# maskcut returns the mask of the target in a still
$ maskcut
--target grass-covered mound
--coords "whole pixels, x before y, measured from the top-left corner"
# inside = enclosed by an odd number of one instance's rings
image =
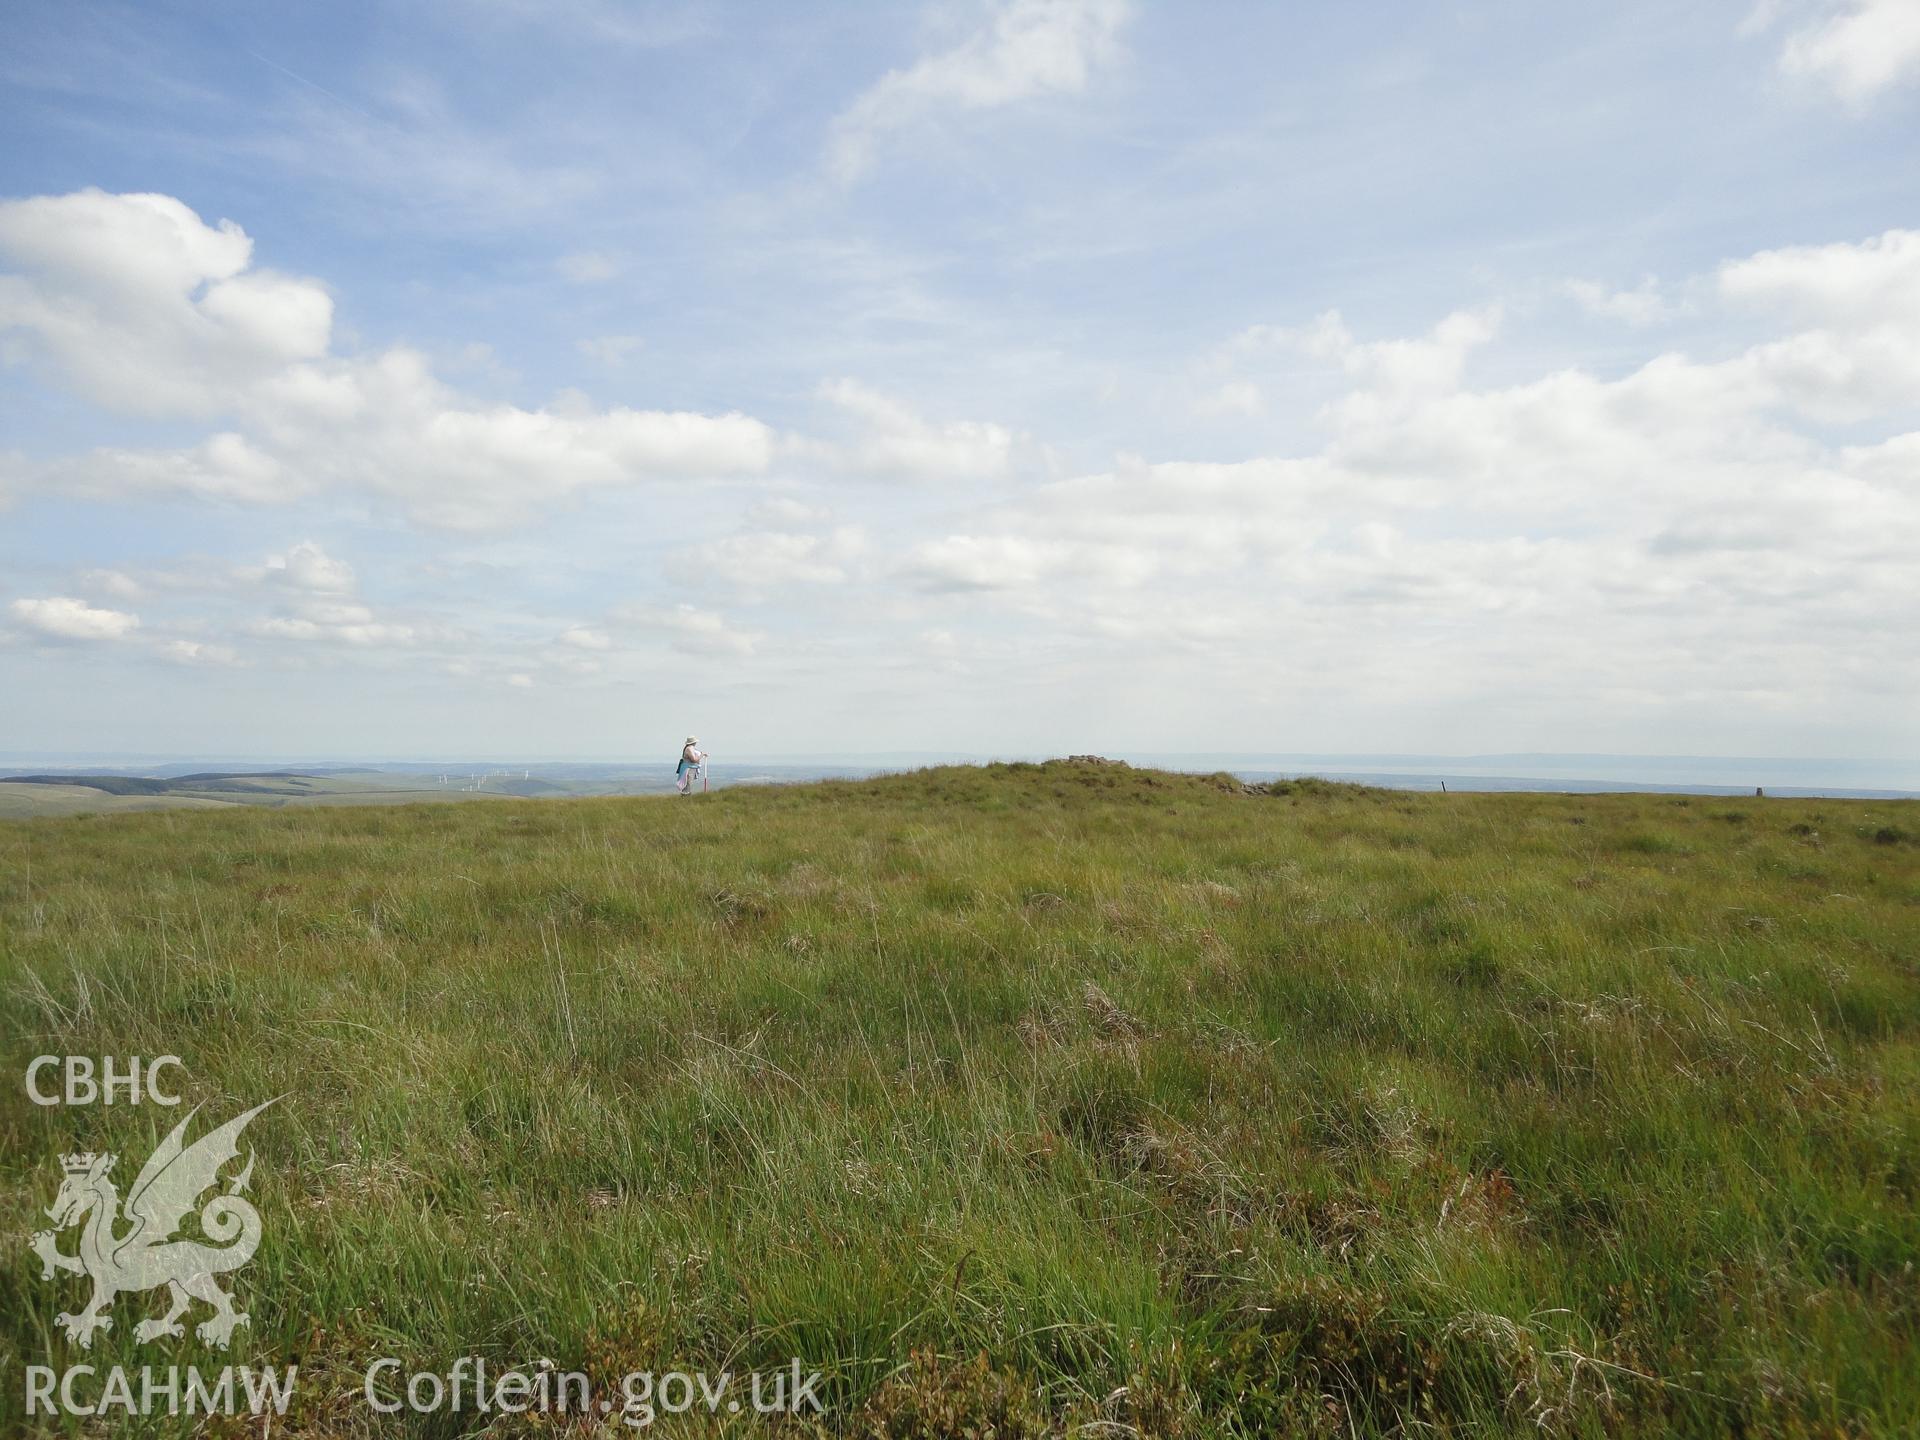
[[[181,1055],[212,1117],[285,1092],[249,1133],[267,1242],[237,1284],[254,1315],[234,1357],[303,1366],[297,1410],[275,1433],[361,1433],[360,1370],[378,1354],[439,1372],[460,1355],[595,1371],[779,1368],[794,1354],[831,1374],[831,1429],[872,1435],[1907,1434],[1919,1432],[1920,826],[1904,804],[1632,796],[1416,795],[1053,763],[654,800],[132,815],[0,825],[0,1036],[9,1075],[38,1053]],[[15,1080],[1,1089],[8,1263],[0,1268],[0,1369],[73,1358],[51,1320],[73,1297],[23,1256],[68,1148],[115,1148],[137,1164],[180,1111],[36,1109]],[[154,1363],[127,1299],[89,1362]]]

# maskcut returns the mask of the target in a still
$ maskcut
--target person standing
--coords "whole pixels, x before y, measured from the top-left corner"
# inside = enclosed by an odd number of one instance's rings
[[[704,777],[704,763],[708,755],[698,748],[697,737],[689,736],[683,746],[676,773],[676,788],[679,794],[685,795],[691,792],[692,783],[696,777]]]

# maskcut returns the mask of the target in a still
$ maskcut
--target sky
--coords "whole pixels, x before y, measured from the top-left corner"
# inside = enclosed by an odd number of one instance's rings
[[[1495,751],[1915,758],[1920,739],[1920,0],[1152,4],[1139,0],[935,0],[927,5],[617,4],[610,0],[447,0],[290,6],[14,0],[0,11],[0,751],[671,758],[687,733],[727,754]]]

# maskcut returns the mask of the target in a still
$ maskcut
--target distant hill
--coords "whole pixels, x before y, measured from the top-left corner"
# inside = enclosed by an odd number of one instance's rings
[[[257,769],[214,761],[196,765],[161,765],[138,773],[79,765],[0,776],[0,820],[134,809],[369,805],[665,793],[674,786],[672,764],[552,764],[541,766],[459,763],[379,764],[354,767],[304,763]],[[712,789],[739,784],[777,784],[865,775],[872,772],[854,767],[759,766],[751,770],[726,769],[712,777]]]
[[[0,783],[24,785],[46,785],[90,788],[114,795],[162,795],[227,790],[257,793],[266,788],[257,783],[261,781],[314,780],[312,776],[290,771],[251,773],[204,773],[162,778],[79,773],[0,776]],[[286,793],[301,793],[298,787],[288,787]]]
[[[233,801],[185,794],[113,794],[93,787],[52,783],[24,783],[0,779],[0,820],[45,818],[76,815],[162,809],[235,809]]]
[[[118,795],[148,795],[165,793],[171,782],[145,778],[68,775],[21,775],[0,777],[0,783],[91,788]]]
[[[277,770],[258,772],[197,772],[179,776],[136,776],[79,772],[0,776],[0,818],[26,818],[129,809],[302,806],[320,804],[378,804],[503,798],[503,787],[466,789],[421,777],[343,773],[323,775],[299,771]],[[515,788],[527,792],[541,791],[543,782],[516,779]]]

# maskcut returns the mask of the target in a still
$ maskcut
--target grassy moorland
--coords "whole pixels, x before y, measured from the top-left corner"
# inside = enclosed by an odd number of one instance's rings
[[[180,1055],[211,1117],[284,1093],[250,1130],[266,1243],[235,1285],[253,1313],[232,1357],[301,1365],[298,1401],[274,1434],[463,1433],[481,1418],[369,1416],[358,1397],[364,1365],[379,1354],[442,1372],[459,1355],[589,1370],[779,1368],[793,1355],[829,1373],[829,1431],[867,1435],[1909,1435],[1920,1432],[1920,819],[1911,803],[1638,796],[1412,795],[1303,784],[1251,795],[1229,781],[1055,763],[667,799],[135,814],[0,824],[0,1061],[17,1078],[36,1053]],[[52,1322],[81,1292],[43,1280],[25,1252],[69,1148],[117,1149],[135,1166],[181,1111],[34,1108],[15,1078],[0,1091],[0,1370],[15,1414],[21,1364],[76,1359]],[[127,1298],[90,1363],[220,1363],[195,1342],[137,1347]]]

